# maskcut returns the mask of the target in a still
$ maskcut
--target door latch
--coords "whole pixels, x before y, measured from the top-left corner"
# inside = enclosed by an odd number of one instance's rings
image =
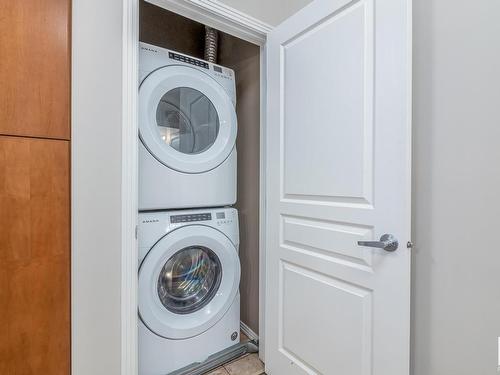
[[[379,248],[383,249],[389,252],[393,252],[393,251],[397,250],[399,244],[398,241],[393,235],[389,234],[386,234],[382,235],[379,241],[358,241],[358,246],[363,246]]]

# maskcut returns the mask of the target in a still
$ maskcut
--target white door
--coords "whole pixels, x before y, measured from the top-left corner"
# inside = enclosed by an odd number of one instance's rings
[[[411,0],[317,0],[270,32],[267,44],[268,84],[267,132],[267,202],[265,355],[267,374],[274,375],[316,374],[335,375],[404,375],[409,373],[410,299],[410,253],[406,243],[410,241],[411,75]],[[378,241],[383,234],[391,234],[400,242],[397,250],[364,246],[357,241]]]

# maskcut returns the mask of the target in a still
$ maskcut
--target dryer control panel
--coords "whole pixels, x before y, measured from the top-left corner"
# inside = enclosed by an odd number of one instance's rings
[[[169,52],[169,58],[186,63],[207,69],[209,69],[209,65],[207,62],[190,57],[186,55],[182,55],[177,53],[171,52]]]
[[[232,69],[197,58],[177,52],[142,42],[140,42],[139,61],[139,76],[141,82],[151,73],[156,70],[171,65],[186,65],[199,70],[209,75],[225,89],[234,105],[236,105],[236,97],[235,74]]]

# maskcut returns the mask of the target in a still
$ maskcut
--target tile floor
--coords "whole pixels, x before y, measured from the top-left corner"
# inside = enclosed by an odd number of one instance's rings
[[[205,375],[265,375],[264,370],[264,364],[260,360],[257,353],[251,353],[238,358],[210,372]],[[240,335],[240,341],[245,341],[249,339],[245,334],[241,332]]]
[[[264,365],[260,360],[257,353],[253,353],[245,355],[214,370],[208,373],[207,375],[260,375],[264,374]]]

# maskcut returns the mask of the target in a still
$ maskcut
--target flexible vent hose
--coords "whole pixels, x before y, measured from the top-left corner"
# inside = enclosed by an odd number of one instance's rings
[[[217,30],[207,26],[205,26],[205,42],[204,59],[209,62],[214,63],[218,62],[217,61],[218,35]]]

